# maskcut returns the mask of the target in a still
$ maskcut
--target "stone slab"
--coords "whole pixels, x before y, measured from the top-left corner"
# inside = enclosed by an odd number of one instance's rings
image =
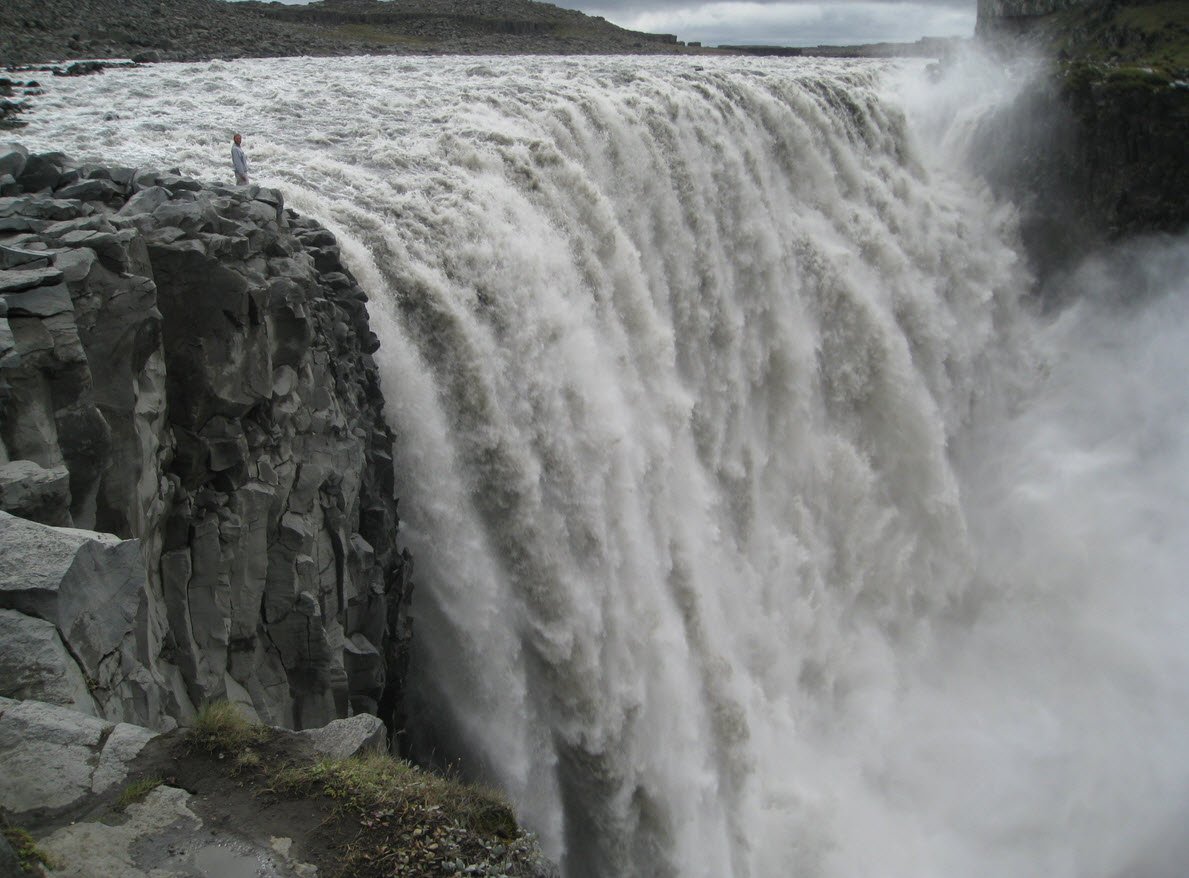
[[[102,737],[113,727],[110,723],[62,707],[31,701],[17,701],[0,697],[0,762],[6,769],[0,772],[0,806],[15,815],[39,809],[58,809],[72,805],[91,793],[92,779]]]
[[[320,752],[333,759],[344,759],[371,750],[386,750],[387,732],[383,723],[378,717],[366,714],[360,714],[353,717],[334,721],[320,728],[307,730],[299,733],[304,737]]]
[[[67,651],[56,628],[52,623],[11,610],[0,610],[0,696],[16,699],[31,699],[64,706],[94,717],[98,712],[81,670]]]

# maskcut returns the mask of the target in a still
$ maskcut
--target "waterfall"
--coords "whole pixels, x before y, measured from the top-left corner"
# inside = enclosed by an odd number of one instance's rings
[[[240,129],[259,176],[334,229],[371,297],[408,544],[417,560],[413,732],[420,754],[501,786],[569,878],[694,878],[1174,875],[1185,849],[1178,832],[1189,806],[1189,762],[1180,743],[1189,713],[1181,552],[1189,473],[1184,429],[1189,397],[1182,385],[1188,244],[1161,240],[1103,255],[1063,281],[1084,295],[1055,320],[1031,313],[1012,206],[997,203],[958,154],[962,90],[928,86],[900,64],[797,60],[360,58],[170,65],[65,84],[41,103],[29,143],[224,176],[230,132]]]

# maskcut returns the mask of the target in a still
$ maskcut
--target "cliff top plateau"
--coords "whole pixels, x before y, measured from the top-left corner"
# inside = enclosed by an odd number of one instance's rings
[[[455,53],[474,54],[538,53],[542,54],[665,53],[691,51],[672,36],[628,31],[597,17],[531,0],[392,0],[328,0],[303,6],[256,2],[235,3],[218,0],[6,0],[0,28],[0,65],[32,64],[79,57],[185,61],[243,57],[318,56]]]

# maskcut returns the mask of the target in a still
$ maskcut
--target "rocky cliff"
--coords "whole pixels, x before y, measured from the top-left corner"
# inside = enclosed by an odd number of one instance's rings
[[[187,720],[199,704],[226,697],[270,725],[311,728],[351,713],[379,713],[397,727],[406,651],[410,562],[398,550],[390,433],[384,421],[365,295],[341,261],[333,234],[285,209],[279,191],[253,187],[229,188],[144,169],[78,166],[59,154],[31,155],[15,143],[0,149],[0,515],[0,695],[65,704],[108,720],[162,729]]]
[[[1100,243],[1139,234],[1157,232],[1180,233],[1189,227],[1189,4],[1167,2],[1104,2],[1089,0],[986,0],[980,4],[979,31],[985,41],[1009,58],[1014,54],[1040,54],[1048,59],[1047,71],[1022,92],[1017,101],[983,126],[980,163],[995,186],[1022,204],[1026,242],[1042,274],[1058,268]]]

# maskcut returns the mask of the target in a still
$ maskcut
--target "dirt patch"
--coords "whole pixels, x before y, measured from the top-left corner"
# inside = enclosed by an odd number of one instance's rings
[[[341,875],[341,847],[344,834],[349,838],[352,830],[336,812],[336,804],[324,795],[299,796],[277,792],[270,781],[270,772],[279,768],[314,763],[320,756],[307,741],[296,735],[277,731],[250,749],[261,760],[258,766],[237,764],[235,755],[203,751],[190,745],[185,732],[179,731],[151,740],[133,764],[127,783],[154,776],[162,778],[165,784],[182,788],[194,796],[188,806],[202,819],[210,834],[267,841],[271,838],[292,838],[291,858],[317,866],[319,876]]]

